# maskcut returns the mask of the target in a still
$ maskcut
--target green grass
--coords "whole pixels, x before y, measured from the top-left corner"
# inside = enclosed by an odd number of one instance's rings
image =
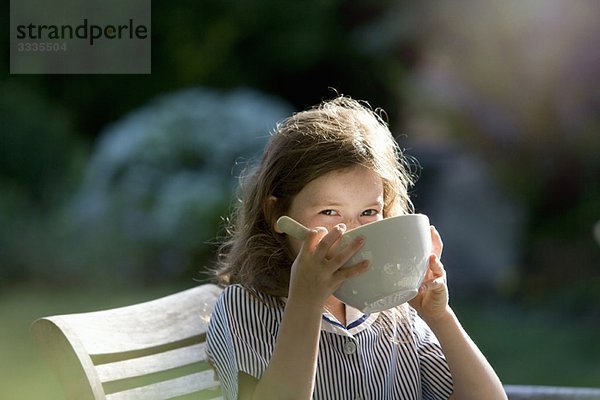
[[[593,321],[568,317],[558,317],[547,310],[535,309],[526,309],[515,306],[499,305],[454,307],[465,328],[491,363],[504,383],[521,384],[600,387],[600,347],[596,343],[600,337],[600,321]]]
[[[598,386],[600,381],[600,347],[594,344],[600,336],[600,324],[556,317],[541,310],[523,310],[514,306],[466,305],[459,304],[454,307],[466,329],[493,365],[504,383],[579,386]],[[179,290],[184,287],[164,287],[147,289],[113,288],[83,288],[57,289],[26,286],[4,289],[0,295],[0,400],[26,400],[31,399],[58,400],[64,398],[60,386],[40,356],[29,334],[29,328],[33,320],[42,316],[93,310],[119,306],[152,299]]]

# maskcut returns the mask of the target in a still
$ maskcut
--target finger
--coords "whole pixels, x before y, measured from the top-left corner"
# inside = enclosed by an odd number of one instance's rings
[[[363,237],[357,237],[348,244],[348,245],[341,249],[339,251],[330,261],[332,268],[336,269],[340,268],[348,262],[363,246],[365,241]]]
[[[310,252],[317,252],[318,246],[326,235],[329,233],[326,228],[322,227],[318,227],[310,230],[307,234],[302,244],[302,248],[300,249],[305,249]]]
[[[426,292],[443,292],[445,289],[445,282],[442,276],[437,278],[431,281],[425,282],[423,282],[419,289],[419,293],[423,294]]]
[[[440,260],[440,259],[436,257],[438,256],[432,255],[430,260],[431,264],[431,270],[433,274],[433,279],[434,281],[440,279],[445,283],[446,281],[446,272],[444,267]]]
[[[330,231],[322,237],[315,250],[315,254],[318,258],[325,259],[331,252],[332,247],[336,244],[346,230],[346,226],[343,224],[338,224]]]
[[[338,269],[335,273],[336,277],[339,281],[340,284],[345,280],[361,274],[365,272],[369,268],[370,264],[370,260],[363,260],[358,263],[349,267],[343,268]]]
[[[441,237],[441,236],[435,227],[435,226],[431,225],[430,228],[431,237],[432,241],[432,252],[438,256],[438,258],[441,258],[442,253],[443,249],[443,243]]]
[[[443,265],[439,259],[434,253],[429,256],[426,275],[423,282],[430,282],[441,276],[445,276],[445,271]]]

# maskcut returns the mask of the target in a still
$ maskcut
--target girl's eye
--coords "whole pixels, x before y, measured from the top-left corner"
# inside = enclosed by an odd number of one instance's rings
[[[327,209],[329,210],[324,210],[320,212],[320,214],[327,215],[327,216],[331,216],[336,215],[336,211],[331,209]]]
[[[379,212],[378,210],[374,209],[369,209],[364,211],[363,210],[362,216],[376,216]]]

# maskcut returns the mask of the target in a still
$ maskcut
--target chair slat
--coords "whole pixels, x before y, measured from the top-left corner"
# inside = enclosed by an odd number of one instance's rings
[[[162,382],[111,394],[106,396],[106,400],[137,400],[141,399],[148,400],[159,400],[168,399],[197,392],[202,392],[202,395],[198,394],[199,398],[208,399],[221,399],[221,394],[219,384],[214,379],[213,371],[209,370]]]
[[[206,332],[209,319],[215,299],[220,291],[219,287],[215,285],[203,285],[152,301],[115,309],[53,317],[59,319],[77,335],[90,356],[135,351],[165,345],[165,343],[181,341],[196,336],[201,332]]]
[[[195,363],[206,362],[205,342],[194,345],[151,355],[133,359],[104,364],[96,366],[96,370],[101,381],[105,382],[131,378],[189,365]]]

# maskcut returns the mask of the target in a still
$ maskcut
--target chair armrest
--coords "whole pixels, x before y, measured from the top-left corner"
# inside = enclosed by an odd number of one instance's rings
[[[505,385],[504,387],[509,400],[600,400],[600,388],[569,387],[561,386],[545,386],[523,385]]]

